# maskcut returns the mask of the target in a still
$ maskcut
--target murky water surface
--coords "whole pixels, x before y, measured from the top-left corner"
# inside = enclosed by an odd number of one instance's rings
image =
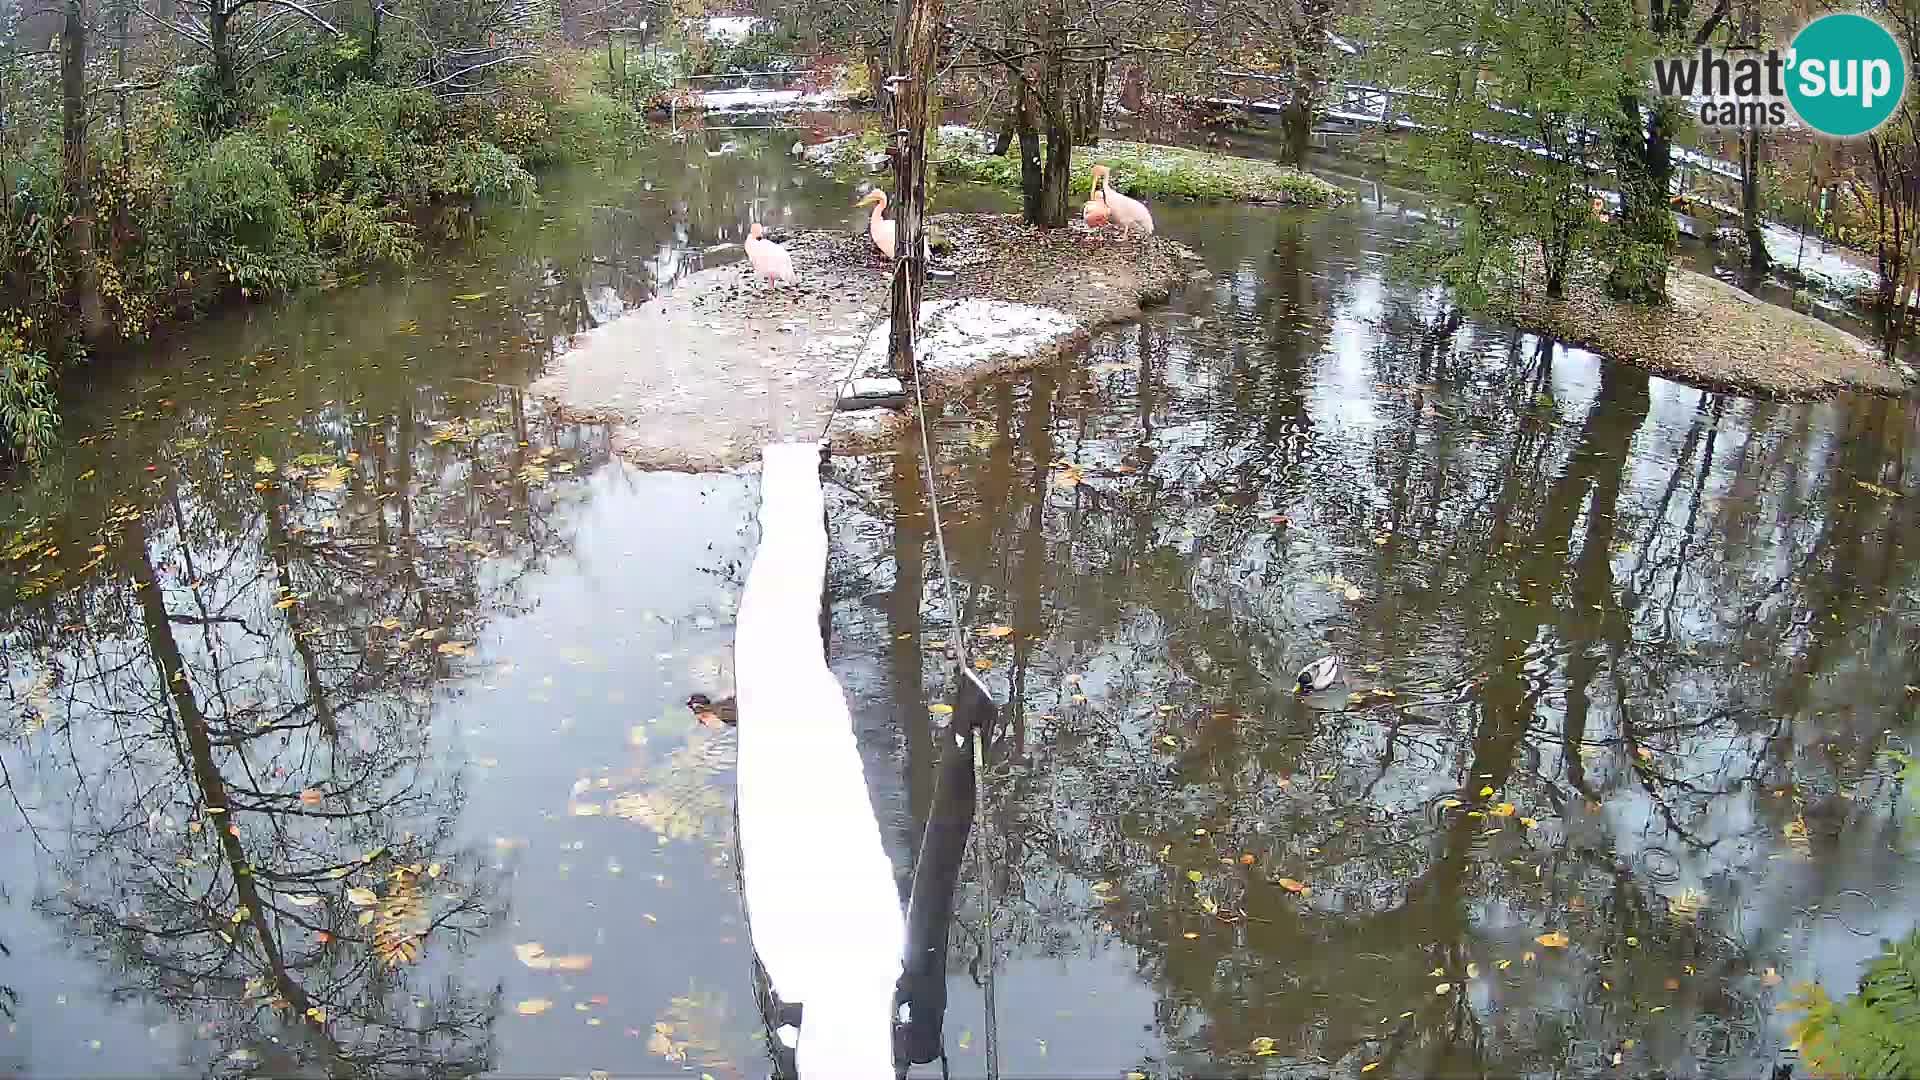
[[[1885,750],[1913,746],[1917,587],[1911,570],[1913,421],[1899,402],[1770,405],[1686,388],[1460,315],[1385,276],[1387,258],[1420,227],[1404,196],[1375,191],[1335,213],[1161,207],[1162,229],[1203,251],[1212,274],[1141,323],[1102,333],[1086,366],[991,386],[939,420],[934,452],[963,622],[949,626],[916,450],[834,464],[831,659],[851,698],[882,823],[904,877],[931,795],[935,751],[926,705],[941,698],[957,633],[1013,726],[979,810],[992,870],[999,1054],[1009,1076],[1397,1075],[1756,1074],[1784,1053],[1779,1005],[1800,979],[1850,985],[1863,958],[1914,922],[1915,850]],[[605,430],[555,422],[520,392],[574,333],[723,254],[748,219],[809,226],[854,221],[849,190],[791,169],[784,143],[742,131],[553,180],[538,207],[433,223],[451,238],[417,269],[222,317],[87,387],[57,460],[0,490],[1,733],[0,1071],[22,1075],[766,1075],[730,846],[731,736],[697,726],[681,702],[730,690],[730,619],[752,550],[753,478],[638,473],[609,458]],[[981,885],[967,864],[953,930],[945,1043],[954,1075],[983,1071]],[[1303,662],[1340,656],[1343,683],[1303,700],[1289,689]]]

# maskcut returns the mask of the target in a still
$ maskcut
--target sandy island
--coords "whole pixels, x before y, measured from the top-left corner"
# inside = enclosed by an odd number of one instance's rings
[[[784,240],[800,279],[796,285],[769,285],[744,261],[701,271],[619,319],[584,334],[531,389],[572,419],[615,424],[614,447],[639,467],[712,471],[754,463],[766,442],[819,439],[847,378],[885,374],[887,267],[863,231],[857,232],[797,231]],[[952,245],[933,262],[954,276],[929,279],[921,320],[921,347],[931,401],[965,390],[995,373],[1038,366],[1085,342],[1095,327],[1139,316],[1143,304],[1161,302],[1197,268],[1192,252],[1166,238],[1128,239],[1079,227],[1040,231],[1014,216],[940,214],[930,222]],[[909,424],[909,414],[880,408],[839,412],[829,439],[836,452],[859,451],[889,442]]]

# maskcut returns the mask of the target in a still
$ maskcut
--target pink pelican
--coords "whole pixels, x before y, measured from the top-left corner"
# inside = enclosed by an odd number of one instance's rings
[[[756,272],[763,275],[771,282],[776,281],[793,282],[796,277],[789,253],[781,246],[765,238],[765,231],[762,225],[756,222],[750,226],[750,234],[743,245],[749,260]]]
[[[1112,219],[1127,232],[1137,229],[1150,236],[1154,230],[1152,216],[1144,203],[1123,194],[1113,191],[1108,179],[1109,169],[1103,165],[1094,165],[1093,177],[1100,185],[1100,189]]]
[[[863,197],[855,206],[860,207],[872,205],[868,231],[872,240],[887,259],[892,260],[895,256],[897,227],[895,222],[883,216],[888,203],[888,196],[884,190],[876,188]],[[922,238],[923,252],[923,261],[931,261],[930,245],[923,228]]]
[[[1083,205],[1083,220],[1090,229],[1098,229],[1110,223],[1112,214],[1097,185],[1092,189],[1092,198]]]

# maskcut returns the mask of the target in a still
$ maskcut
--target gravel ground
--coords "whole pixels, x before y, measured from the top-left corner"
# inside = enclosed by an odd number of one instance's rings
[[[859,233],[803,231],[781,238],[796,267],[798,283],[774,286],[755,276],[745,261],[700,271],[621,318],[583,335],[531,389],[574,419],[615,423],[615,446],[641,467],[715,471],[753,463],[767,441],[818,439],[833,414],[838,388],[848,375],[877,374],[863,354],[870,334],[885,321],[889,268],[861,229]],[[1110,232],[1096,235],[1080,226],[1038,231],[1007,215],[934,215],[930,225],[952,245],[932,263],[953,276],[929,279],[925,299],[1002,301],[1054,309],[1067,316],[1054,334],[1010,333],[1001,348],[990,337],[971,340],[963,358],[943,360],[927,375],[927,391],[936,400],[1002,372],[1045,364],[1084,342],[1095,327],[1138,316],[1142,305],[1160,302],[1194,270],[1191,252],[1163,238],[1128,240]],[[905,414],[883,409],[841,413],[831,429],[835,450],[853,451],[887,443],[907,426]]]
[[[1592,277],[1569,281],[1566,300],[1551,303],[1538,293],[1501,305],[1501,313],[1523,327],[1547,333],[1668,378],[1707,388],[1770,398],[1801,400],[1825,398],[1847,389],[1897,396],[1908,388],[1902,374],[1881,360],[1880,351],[1868,342],[1812,317],[1762,300],[1706,275],[1673,267],[1669,272],[1670,307],[1658,311],[1613,302]]]

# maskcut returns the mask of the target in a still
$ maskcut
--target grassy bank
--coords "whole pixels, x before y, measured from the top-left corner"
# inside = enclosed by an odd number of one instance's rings
[[[1104,139],[1098,146],[1074,149],[1075,191],[1085,190],[1087,173],[1095,163],[1110,167],[1115,189],[1149,202],[1182,200],[1318,206],[1335,206],[1346,197],[1341,189],[1309,173],[1280,164],[1185,148]],[[1016,156],[991,154],[990,137],[971,129],[950,127],[941,129],[930,154],[938,179],[983,183],[1016,193],[1021,188],[1021,168]],[[884,134],[874,132],[819,147],[808,158],[851,182],[870,175],[872,157],[882,149]]]
[[[106,115],[91,126],[88,207],[76,207],[62,185],[60,105],[46,92],[29,99],[25,122],[11,130],[4,180],[13,196],[0,210],[0,456],[32,457],[55,437],[59,413],[52,389],[61,368],[98,355],[124,353],[165,323],[185,321],[224,303],[251,301],[317,284],[378,264],[405,265],[422,252],[416,211],[441,202],[533,199],[536,168],[612,152],[644,136],[641,116],[594,85],[590,56],[562,51],[517,68],[502,68],[489,93],[446,97],[389,83],[350,53],[300,53],[257,74],[242,97],[217,98],[200,68],[166,68],[158,89],[135,102],[123,137]],[[78,264],[70,257],[67,223],[81,209],[95,221],[91,256]],[[91,292],[98,317],[88,326],[75,300]]]

